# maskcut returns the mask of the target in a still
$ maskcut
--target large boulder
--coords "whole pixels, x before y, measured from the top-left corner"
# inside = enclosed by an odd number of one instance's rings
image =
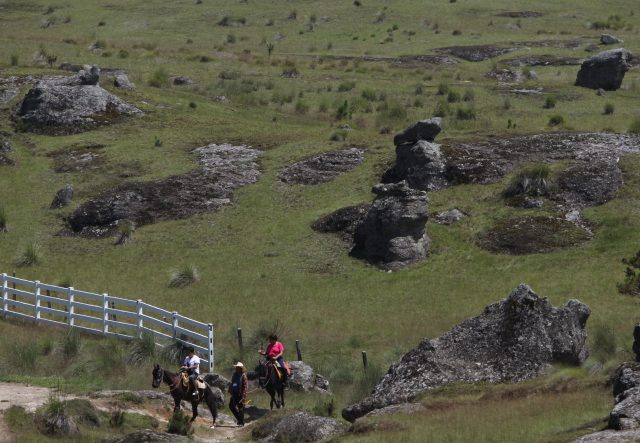
[[[17,118],[27,131],[53,135],[77,133],[92,129],[98,126],[116,121],[125,116],[143,114],[140,110],[106,91],[98,85],[99,71],[96,66],[79,72],[76,76],[54,79],[44,79],[38,82],[27,94],[21,104],[17,113]]]
[[[367,203],[358,205],[341,208],[316,220],[312,225],[312,229],[319,232],[328,233],[337,233],[344,241],[352,242],[357,228],[365,219],[371,205]]]
[[[619,48],[602,52],[584,61],[578,73],[575,85],[595,89],[601,88],[605,90],[619,90],[625,74],[630,67],[630,62],[633,56],[630,52],[623,48]]]
[[[188,437],[179,435],[156,431],[157,430],[145,429],[147,430],[137,431],[118,438],[105,440],[105,443],[135,443],[158,442],[187,442],[191,440]]]
[[[289,385],[292,390],[303,392],[316,391],[325,393],[329,391],[329,383],[327,379],[320,375],[315,373],[313,368],[302,361],[290,361],[289,365],[291,369],[291,376],[289,379]]]
[[[541,375],[552,363],[581,364],[588,356],[585,325],[590,313],[588,306],[574,299],[559,308],[554,308],[546,297],[540,297],[527,285],[521,284],[505,299],[486,307],[481,315],[464,321],[440,337],[431,340],[426,338],[414,349],[410,351],[394,364],[368,397],[344,409],[341,413],[345,419],[352,421],[375,409],[410,401],[420,394],[446,384],[456,382],[517,382]]]
[[[366,260],[375,265],[387,270],[396,270],[416,262],[423,260],[427,257],[430,241],[426,231],[426,224],[428,217],[428,197],[426,192],[410,188],[405,181],[393,184],[379,184],[373,187],[373,192],[378,195],[370,208],[363,222],[356,230],[354,238],[354,245],[351,251],[352,256]]]
[[[434,141],[436,137],[442,130],[442,119],[438,117],[435,117],[430,119],[418,121],[394,137],[394,144],[397,146],[405,144],[413,144],[421,140],[424,140],[430,142]]]
[[[231,383],[229,379],[219,374],[215,373],[207,373],[202,375],[202,377],[206,383],[212,387],[216,387],[223,392],[228,392],[229,386],[230,388]]]
[[[608,34],[602,34],[600,38],[600,42],[605,45],[609,45],[623,43],[623,41],[619,38],[615,36]]]
[[[396,147],[396,164],[391,168],[385,172],[382,178],[382,183],[394,183],[405,179],[411,188],[427,191],[436,191],[449,185],[449,181],[446,176],[447,167],[445,158],[442,153],[438,144],[433,143],[423,140],[419,140],[413,144],[409,143],[401,144]]]
[[[72,200],[74,192],[73,186],[70,184],[66,184],[63,188],[57,191],[51,204],[49,209],[58,209],[66,206],[70,204]]]
[[[261,441],[272,442],[305,442],[326,441],[344,434],[347,430],[347,426],[334,419],[311,415],[305,412],[298,412],[286,416],[270,423],[265,423],[266,426],[262,426],[263,429],[254,428],[254,435],[261,437]]]
[[[131,82],[126,73],[117,73],[114,77],[114,86],[122,89],[131,90],[135,89],[135,85]]]

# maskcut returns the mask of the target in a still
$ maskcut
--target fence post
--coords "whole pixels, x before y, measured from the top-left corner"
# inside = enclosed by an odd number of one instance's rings
[[[110,315],[111,320],[116,321],[117,321],[117,317],[115,313],[111,313],[111,317]],[[111,309],[114,310],[115,310],[115,302],[112,301],[110,304]]]
[[[367,353],[366,351],[362,351],[362,359],[363,365],[365,372],[368,368],[368,364]]]
[[[40,281],[36,280],[35,283],[35,288],[34,292],[35,298],[35,320],[36,324],[38,324],[41,317],[41,313],[40,309],[41,305],[41,292]]]
[[[102,309],[103,317],[103,335],[107,335],[109,331],[108,318],[109,314],[108,312],[109,304],[108,295],[107,293],[103,293],[103,311]]]
[[[2,315],[5,319],[8,308],[7,310],[7,302],[8,294],[7,287],[8,289],[7,274],[3,272],[2,277]]]
[[[297,357],[298,361],[302,361],[302,356],[301,351],[300,344],[299,340],[296,340],[295,343],[296,347]]]
[[[237,335],[239,350],[241,355],[243,355],[244,349],[243,350],[243,345],[242,328],[237,328]]]
[[[144,325],[143,324],[143,303],[141,299],[137,299],[137,332],[138,338],[142,338],[143,329]]]
[[[208,355],[209,365],[209,371],[211,374],[214,370],[214,352],[213,341],[214,339],[213,324],[208,324],[208,349],[209,357]]]
[[[48,297],[52,296],[50,294],[50,290],[47,289],[46,292],[46,296]],[[49,301],[47,301],[47,306],[50,310],[51,308],[51,302]]]
[[[176,329],[178,325],[177,313],[178,312],[174,311],[172,313],[172,334],[174,339],[176,339],[177,335],[177,331]]]
[[[68,311],[69,315],[68,316],[65,320],[66,322],[68,319],[68,324],[72,329],[75,325],[75,321],[74,317],[75,311],[74,302],[75,304],[75,299],[74,288],[69,286],[68,291]]]

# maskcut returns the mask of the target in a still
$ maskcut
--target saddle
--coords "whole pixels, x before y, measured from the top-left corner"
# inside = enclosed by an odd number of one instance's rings
[[[182,371],[184,372],[181,372],[181,382],[184,389],[188,391],[190,384],[189,376],[186,371]],[[201,389],[206,389],[206,385],[204,381],[198,376],[196,379],[196,389],[200,390]]]

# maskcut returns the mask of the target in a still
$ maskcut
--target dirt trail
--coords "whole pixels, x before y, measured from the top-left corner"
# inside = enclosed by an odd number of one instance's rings
[[[13,406],[20,406],[31,412],[46,403],[51,394],[52,390],[47,388],[16,383],[0,383],[0,443],[17,441],[7,426],[3,416],[4,411]],[[249,425],[243,428],[236,427],[234,418],[221,413],[218,417],[215,429],[210,429],[210,418],[203,418],[199,417],[196,421],[195,441],[205,443],[229,442],[241,440],[248,431]],[[171,414],[174,405],[163,400],[150,400],[143,405],[139,406],[132,405],[126,412],[135,413],[153,416],[161,422],[166,424]],[[97,409],[109,412],[117,407],[111,399],[99,399],[80,396],[73,396],[63,395],[64,399],[82,398],[91,401]]]

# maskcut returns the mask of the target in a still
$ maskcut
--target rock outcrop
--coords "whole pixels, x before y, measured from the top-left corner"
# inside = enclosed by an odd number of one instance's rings
[[[405,181],[392,184],[377,184],[371,191],[378,195],[370,208],[363,222],[357,228],[354,237],[354,245],[351,251],[352,256],[363,259],[385,270],[396,270],[426,258],[428,253],[430,240],[426,232],[426,224],[428,217],[428,197],[426,192],[410,188]]]
[[[394,137],[394,145],[397,146],[405,144],[413,144],[421,140],[424,140],[430,142],[434,141],[436,137],[442,130],[442,119],[438,117],[429,119],[418,121]]]
[[[70,204],[72,200],[74,192],[73,186],[70,184],[66,184],[63,188],[57,191],[51,204],[49,209],[59,209],[66,206]]]
[[[463,212],[456,208],[444,211],[438,212],[434,214],[433,221],[437,224],[446,225],[450,225],[466,217],[466,216]]]
[[[619,90],[625,74],[630,67],[630,62],[633,56],[630,52],[623,48],[619,48],[602,52],[590,58],[583,62],[577,76],[575,85],[595,89],[601,88],[605,90]]]
[[[137,431],[115,439],[109,439],[105,440],[105,443],[135,443],[158,442],[187,442],[191,440],[188,437],[179,435],[156,431],[157,430],[145,429],[147,430]]]
[[[347,430],[347,426],[334,419],[311,415],[305,412],[297,412],[283,417],[283,418],[264,423],[259,427],[254,428],[252,433],[255,438],[260,438],[260,441],[269,442],[305,442],[326,441],[344,434]]]
[[[114,86],[123,89],[127,90],[131,90],[135,89],[135,85],[133,84],[125,73],[119,73],[114,75]]]
[[[288,184],[303,184],[310,185],[328,182],[334,179],[338,176],[355,168],[363,161],[363,151],[357,148],[349,148],[349,149],[331,152],[322,154],[294,163],[283,170],[279,175],[280,180]]]
[[[595,161],[580,161],[572,164],[560,174],[558,181],[558,189],[555,194],[554,199],[563,201],[567,206],[580,207],[589,207],[603,204],[614,198],[616,193],[623,183],[622,173],[616,161]]]
[[[199,158],[200,168],[187,173],[151,182],[129,182],[107,191],[84,203],[75,210],[68,220],[72,233],[93,237],[109,236],[121,221],[126,220],[140,226],[162,220],[187,218],[194,215],[217,211],[221,208],[231,204],[231,198],[235,189],[255,182],[260,174],[256,161],[261,152],[245,146],[237,146],[212,144],[193,150]]]
[[[289,385],[292,390],[303,392],[318,391],[326,394],[329,390],[329,382],[326,378],[319,374],[316,374],[313,368],[301,361],[290,361],[289,364],[292,372],[289,381]]]
[[[602,34],[600,38],[600,42],[605,45],[609,45],[623,43],[623,41],[617,37],[609,34]]]
[[[12,159],[7,156],[7,153],[11,151],[12,147],[7,137],[4,133],[0,133],[0,165],[13,165],[16,163]]]
[[[142,111],[106,91],[98,85],[99,77],[99,71],[95,66],[81,71],[76,75],[69,77],[44,79],[37,82],[35,86],[28,92],[20,106],[16,117],[27,131],[55,135],[77,133],[92,129],[98,126],[114,122],[125,116],[136,115],[141,115]]]
[[[345,241],[352,243],[354,238],[355,232],[359,225],[364,221],[371,206],[370,204],[362,204],[358,205],[341,208],[316,220],[312,225],[313,229],[319,232],[328,233],[336,233]]]
[[[588,356],[585,325],[591,310],[584,304],[576,300],[570,300],[564,307],[554,308],[547,299],[540,297],[524,284],[520,284],[506,299],[488,306],[481,315],[464,321],[440,337],[430,340],[425,338],[419,345],[393,364],[369,397],[344,409],[341,413],[345,419],[352,421],[375,409],[409,401],[418,395],[442,385],[454,382],[515,382],[541,375],[552,363],[581,364]]]

